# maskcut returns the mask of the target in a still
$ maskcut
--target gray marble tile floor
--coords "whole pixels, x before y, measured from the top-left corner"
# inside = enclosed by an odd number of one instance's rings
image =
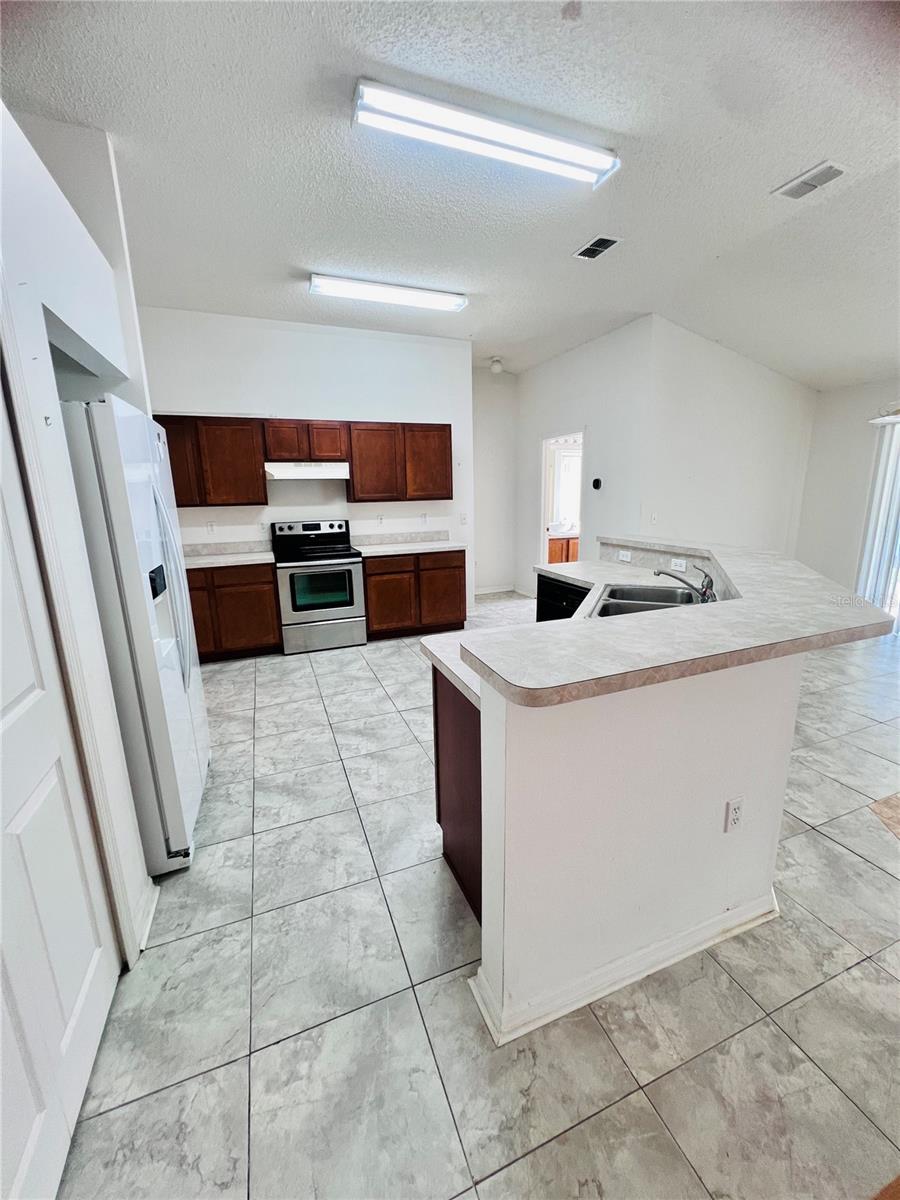
[[[699,1200],[710,1195],[740,1200],[867,1200],[900,1172],[900,856],[896,827],[900,645],[896,638],[836,648],[807,658],[775,880],[781,915],[497,1049],[490,1039],[467,983],[480,955],[480,930],[441,855],[441,831],[435,820],[430,669],[414,637],[314,655],[277,656],[205,666],[214,762],[196,829],[196,858],[191,868],[164,878],[148,950],[119,984],[67,1161],[61,1199],[354,1200]],[[479,598],[467,629],[533,621],[534,601],[512,592]]]

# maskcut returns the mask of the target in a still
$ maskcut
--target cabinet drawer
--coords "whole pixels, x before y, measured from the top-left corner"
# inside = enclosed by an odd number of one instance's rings
[[[191,568],[187,566],[187,577],[189,590],[201,590],[207,588],[210,584],[209,572],[205,569],[199,568]]]
[[[212,582],[215,587],[256,583],[273,583],[273,566],[266,564],[256,564],[254,565],[218,567],[211,569]]]
[[[444,551],[440,552],[417,555],[420,570],[459,568],[465,568],[465,551]]]
[[[416,560],[413,555],[405,556],[380,556],[367,558],[363,561],[366,575],[412,572],[415,570]]]

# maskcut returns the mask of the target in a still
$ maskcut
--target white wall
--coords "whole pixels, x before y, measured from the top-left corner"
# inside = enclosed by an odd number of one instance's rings
[[[812,389],[655,315],[653,319],[653,359],[654,377],[651,455],[645,466],[640,532],[681,540],[715,541],[775,551],[791,556],[795,551],[816,394]]]
[[[472,386],[471,347],[466,341],[144,307],[139,312],[154,411],[162,413],[204,413],[324,419],[448,422],[452,425],[454,497],[452,501],[349,504],[342,481],[269,483],[269,507],[183,509],[181,519],[184,542],[241,541],[268,538],[270,522],[287,517],[346,516],[356,533],[449,532],[450,540],[472,549],[474,524]],[[475,591],[471,552],[467,579],[471,602]]]
[[[107,388],[146,412],[150,408],[128,247],[114,150],[109,135],[104,131],[17,112],[16,118],[35,150],[113,270],[125,351],[128,378]]]
[[[898,405],[898,381],[887,381],[823,393],[817,401],[796,556],[809,566],[849,588],[855,589],[876,454],[878,428],[869,424],[871,418]]]
[[[508,373],[496,375],[483,367],[473,371],[474,461],[474,503],[478,519],[475,529],[475,591],[487,592],[511,589],[515,584],[516,534],[516,478],[518,406],[516,377]]]
[[[517,588],[534,594],[532,568],[540,553],[541,441],[547,437],[584,430],[581,557],[595,558],[597,534],[726,542],[794,554],[816,392],[654,315],[650,315],[534,368],[519,377]],[[596,476],[603,482],[598,492],[590,484]]]
[[[641,468],[652,387],[652,317],[645,317],[521,374],[518,379],[519,421],[517,444],[517,544],[516,587],[533,596],[535,588],[532,566],[540,560],[542,542],[541,483],[543,438],[579,432],[584,433],[582,479],[581,556],[596,558],[595,537],[601,533],[624,535],[640,533]],[[603,480],[599,492],[590,487],[594,476]]]

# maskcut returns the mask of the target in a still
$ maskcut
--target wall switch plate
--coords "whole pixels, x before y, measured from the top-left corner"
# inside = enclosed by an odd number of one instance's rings
[[[658,512],[654,511],[650,513],[650,524],[655,526],[658,522]]]
[[[687,567],[686,560],[681,558],[672,558],[670,561],[670,569],[677,571],[685,571]]]
[[[464,526],[468,524],[468,514],[462,511],[459,515],[459,525]]]
[[[214,522],[210,521],[206,523],[206,533],[213,533],[216,527]]]
[[[725,819],[724,832],[726,833],[734,831],[740,828],[742,824],[743,812],[743,798],[739,797],[726,803],[725,810]]]
[[[632,556],[630,551],[621,549],[617,553],[617,557],[618,561],[627,563],[631,562]]]

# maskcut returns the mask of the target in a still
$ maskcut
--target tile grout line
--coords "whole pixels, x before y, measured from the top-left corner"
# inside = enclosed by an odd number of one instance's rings
[[[454,1128],[465,1165],[469,1175],[470,1183],[474,1187],[474,1174],[459,1129],[456,1116],[440,1068],[429,1031],[426,1024],[402,942],[396,927],[396,923],[380,875],[378,881],[384,903],[409,980],[413,998],[432,1058]],[[360,822],[374,864],[374,859],[366,830],[360,816]]]
[[[668,1124],[646,1091],[644,1087],[640,1087],[641,1093],[646,1099],[664,1128],[672,1139],[685,1161],[709,1197],[713,1200],[713,1194],[705,1182],[698,1169],[694,1164]]]
[[[878,1125],[843,1088],[821,1065],[790,1033],[777,1023],[772,1021],[776,1028],[780,1030],[803,1056],[816,1067],[821,1073],[854,1107],[869,1124],[888,1141],[890,1145],[896,1149],[900,1150],[900,1143],[897,1142]]]
[[[880,950],[875,951],[872,955],[865,955],[863,951],[859,947],[854,945],[849,940],[845,938],[835,930],[831,931],[854,950],[860,953],[863,957],[855,963],[843,969],[835,975],[830,977],[826,980],[821,981],[805,992],[801,993],[797,997],[793,997],[790,1001],[786,1001],[785,1004],[780,1005],[775,1009],[768,1011],[763,1010],[761,1005],[760,1008],[765,1014],[764,1016],[757,1019],[757,1021],[751,1022],[745,1029],[751,1028],[755,1024],[759,1023],[767,1017],[771,1018],[771,1014],[777,1011],[781,1008],[787,1007],[791,1003],[805,995],[806,995],[824,985],[824,983],[828,982],[832,979],[837,978],[858,966],[861,961],[872,961],[874,954],[882,953],[882,950],[887,948],[886,946]],[[418,1002],[418,998],[416,994],[416,988],[418,985],[412,983],[411,973],[409,970],[408,963],[406,963],[406,959],[405,954],[399,940],[399,937],[396,932],[396,926],[393,920],[393,915],[390,910],[390,906],[387,905],[387,901],[386,896],[384,892],[383,886],[381,886],[381,879],[382,877],[381,872],[378,872],[377,867],[374,863],[374,855],[372,855],[371,846],[369,842],[365,827],[361,819],[361,815],[359,813],[359,806],[349,781],[349,777],[347,776],[346,767],[344,767],[344,761],[342,756],[340,760],[344,771],[345,777],[350,788],[351,795],[356,806],[358,815],[360,818],[360,824],[363,830],[363,833],[366,839],[366,842],[369,849],[369,852],[373,859],[373,864],[375,867],[377,873],[375,878],[378,878],[382,893],[392,924],[398,944],[400,947],[400,953],[403,958],[407,973],[410,979],[410,987],[414,994],[419,1012],[424,1025],[424,1017],[422,1017],[421,1006]],[[539,1146],[534,1147],[523,1155],[516,1159],[511,1160],[511,1162],[498,1169],[498,1171],[506,1169],[506,1166],[512,1165],[513,1162],[519,1161],[519,1158],[525,1157],[541,1147],[541,1146],[545,1145],[554,1140],[558,1137],[563,1133],[568,1131],[564,1130],[554,1136],[543,1143],[540,1143]],[[714,960],[719,967],[734,981],[741,990],[747,994],[753,1003],[757,1003],[749,993],[746,993],[746,989],[738,982],[722,964],[717,962],[717,960]],[[822,1068],[818,1066],[814,1059],[810,1058],[803,1049],[795,1042],[793,1038],[783,1030],[780,1031],[785,1033],[785,1035],[791,1040],[793,1044],[797,1045],[798,1050],[807,1057],[816,1065],[817,1069],[822,1070]],[[660,1119],[667,1130],[673,1138],[673,1139],[678,1146],[679,1150],[688,1162],[693,1170],[693,1164],[691,1164],[677,1140],[674,1136],[662,1120],[661,1115]],[[426,1037],[428,1037],[429,1045],[431,1046],[432,1054],[435,1059],[435,1063],[440,1077],[443,1085],[443,1076],[441,1075],[439,1066],[437,1066],[437,1060],[435,1055],[434,1057],[434,1050],[431,1044],[431,1040],[427,1030],[427,1026],[425,1026]],[[850,847],[846,847],[842,846],[843,849],[847,850],[852,853],[858,858],[865,862],[870,862],[864,856],[851,849]],[[866,799],[866,803],[859,806],[860,809],[867,807],[874,802],[871,798],[865,797],[865,793],[858,793]],[[458,967],[452,968],[447,972],[440,972],[437,976],[431,977],[434,979],[441,978],[442,975],[447,974],[451,974],[455,971],[461,969]],[[876,1123],[870,1118],[865,1114],[861,1114],[866,1117],[866,1120],[876,1128],[880,1132],[884,1133]],[[708,1048],[700,1053],[707,1053],[708,1050],[716,1048],[716,1046],[723,1044],[726,1041],[730,1040],[730,1038],[726,1038],[721,1041],[713,1046]],[[832,1083],[842,1094],[847,1095],[843,1091],[827,1074],[824,1070],[822,1072]],[[691,1057],[693,1058],[684,1061],[686,1062],[678,1065],[680,1066],[671,1069],[674,1070],[678,1070],[680,1067],[685,1065],[689,1062],[693,1061],[693,1059],[699,1057],[699,1054]],[[814,919],[819,920],[822,924],[828,928],[832,928],[825,923],[827,922],[822,921],[820,917],[813,913],[809,913]],[[395,874],[405,870],[409,870],[408,866],[407,868],[398,868],[397,871],[389,872],[385,872],[385,875],[391,874]],[[584,1123],[583,1122],[592,1118],[589,1116],[578,1122],[574,1125],[568,1128],[574,1128],[578,1125]],[[798,901],[794,900],[794,896],[790,898],[808,913],[810,911],[803,905]],[[456,1123],[455,1119],[455,1115],[453,1112],[452,1106],[449,1105],[449,1097],[447,1097],[448,1106],[450,1107],[451,1115],[454,1121],[454,1126]],[[614,1104],[617,1103],[621,1100],[626,1098],[627,1094],[628,1095],[635,1094],[632,1092],[630,1092],[625,1094],[626,1096],[620,1097],[615,1101],[611,1102]],[[609,1040],[618,1054],[620,1058],[622,1057],[620,1053],[611,1038]],[[744,1030],[739,1030],[729,1036],[732,1037],[736,1036],[740,1033],[744,1032]],[[657,1077],[657,1079],[660,1079],[671,1073],[671,1071],[667,1072],[664,1072],[663,1075]],[[397,709],[395,704],[393,709],[402,716],[402,710]],[[814,826],[808,827],[814,831],[818,831],[818,827]],[[644,1087],[638,1087],[638,1091],[644,1092]],[[596,1013],[594,1013],[592,1008],[591,1011],[599,1023]],[[777,1023],[773,1022],[776,1028],[781,1029],[781,1027],[777,1025]],[[396,799],[402,797],[391,797],[388,799]],[[874,964],[879,967],[879,969],[883,970],[885,969],[880,967],[879,964]],[[499,1172],[491,1172],[491,1175],[497,1174]],[[393,705],[393,698],[389,696],[389,700],[390,698]],[[288,823],[291,824],[298,824],[302,822],[296,822],[294,823]],[[491,1176],[484,1176],[483,1179],[489,1178]],[[831,818],[828,820],[835,820],[839,818]],[[824,772],[819,771],[818,773],[824,775]],[[784,888],[785,894],[790,895]],[[391,995],[400,994],[402,993],[391,993]],[[445,1097],[446,1095],[446,1087],[444,1086]],[[403,988],[401,992],[409,989]],[[298,1035],[294,1034],[292,1035],[288,1035],[289,1037]],[[317,686],[318,684],[318,677],[316,677]],[[428,982],[427,980],[423,980],[422,983]],[[329,724],[332,725],[332,724],[329,717]],[[336,1018],[330,1018],[329,1020],[338,1019]],[[603,1028],[602,1023],[600,1021],[601,1028]],[[814,767],[809,769],[817,770]],[[843,781],[837,780],[840,784]],[[341,889],[333,889],[336,890],[344,890],[343,888]],[[377,1003],[377,1000],[370,1003]],[[650,1081],[654,1083],[657,1081],[656,1080]],[[597,1115],[596,1112],[595,1114],[591,1114],[591,1116]],[[284,828],[284,826],[279,827],[274,828]],[[841,845],[841,843],[834,843],[838,845]],[[877,864],[870,864],[874,866],[877,866]],[[602,1108],[598,1112],[604,1111]],[[465,1151],[463,1147],[463,1152],[465,1156]],[[831,778],[826,775],[825,778]],[[380,802],[371,802],[376,804]],[[830,841],[834,841],[834,839],[829,839]],[[380,999],[384,999],[388,997],[383,997]],[[606,1105],[607,1108],[612,1105]],[[704,1189],[708,1191],[705,1187],[703,1183]],[[857,791],[854,787],[852,790]],[[627,1063],[625,1063],[626,1068],[627,1070]],[[828,822],[824,822],[821,824],[825,824]],[[458,1134],[458,1126],[457,1128],[457,1136]],[[362,757],[360,756],[352,756],[355,757]],[[353,885],[345,885],[348,886],[355,886]],[[889,943],[890,946],[894,943]],[[605,1028],[603,1033],[606,1033]],[[653,1106],[655,1111],[656,1111],[655,1106]],[[889,874],[888,871],[884,873]],[[652,1101],[650,1101],[651,1105],[652,1107]],[[857,1104],[854,1106],[858,1108]],[[385,800],[380,803],[386,802]],[[320,893],[323,894],[329,894],[327,893]],[[350,1010],[353,1011],[359,1011],[357,1010]],[[327,1023],[326,1021],[321,1024]],[[857,809],[852,811],[858,811]],[[840,815],[846,815],[845,813]],[[796,818],[799,820],[802,818]],[[826,833],[824,836],[828,836]],[[418,863],[413,865],[419,865]],[[277,907],[283,907],[282,905]],[[887,974],[891,974],[888,971]],[[367,1007],[366,1005],[361,1007]],[[277,1044],[276,1042],[271,1044]],[[647,1097],[647,1098],[649,1102],[649,1097]],[[658,1117],[660,1115],[657,1112]],[[460,1145],[461,1143],[461,1137],[460,1139]],[[467,1163],[468,1161],[467,1157],[466,1159]],[[427,860],[430,861],[435,861],[433,860]],[[339,1014],[342,1015],[347,1015],[345,1014]],[[606,1036],[609,1037],[608,1033]],[[845,784],[844,786],[849,786]],[[863,1110],[858,1110],[861,1112]],[[474,1180],[474,1175],[472,1177]],[[698,1179],[700,1178],[698,1174]],[[702,1183],[702,1180],[699,1181]],[[379,683],[381,682],[379,679]],[[624,1058],[622,1061],[624,1062]],[[255,782],[254,785],[255,788]]]

